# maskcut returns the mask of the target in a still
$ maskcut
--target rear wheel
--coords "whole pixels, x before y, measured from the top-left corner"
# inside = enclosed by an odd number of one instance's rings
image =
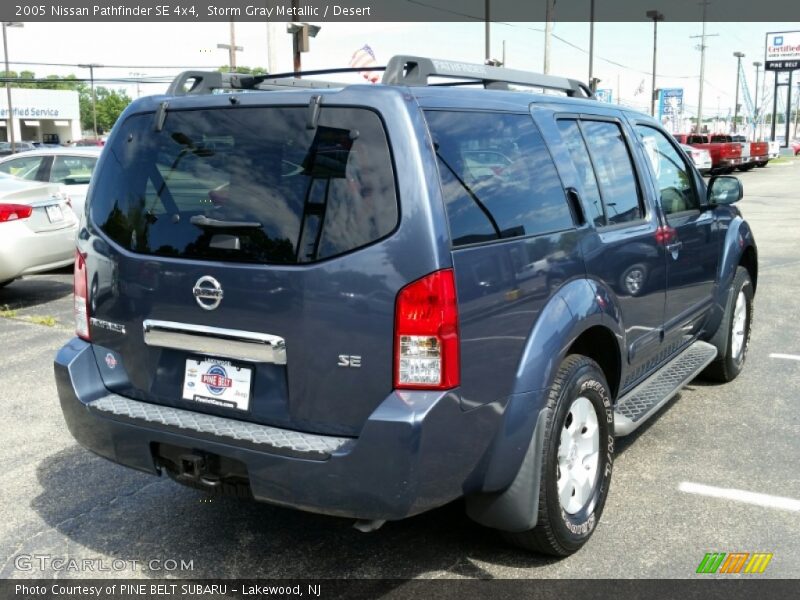
[[[757,164],[758,169],[759,168],[763,168],[767,166],[768,162],[761,162]]]
[[[537,525],[530,530],[505,534],[507,539],[522,548],[556,556],[567,556],[577,551],[588,541],[601,515],[608,493],[612,469],[614,448],[613,427],[613,409],[608,385],[598,364],[586,356],[570,355],[561,365],[548,399],[548,406],[551,410],[544,439]]]
[[[732,290],[720,328],[710,342],[717,346],[719,353],[717,359],[709,365],[703,373],[705,377],[714,381],[725,382],[731,381],[736,378],[743,369],[749,346],[753,314],[753,288],[747,269],[739,266],[732,286]]]

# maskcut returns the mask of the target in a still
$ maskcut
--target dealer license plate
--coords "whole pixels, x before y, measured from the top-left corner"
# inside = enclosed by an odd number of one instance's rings
[[[251,394],[252,369],[235,365],[226,360],[208,359],[187,359],[185,369],[182,399],[242,410],[249,410]]]

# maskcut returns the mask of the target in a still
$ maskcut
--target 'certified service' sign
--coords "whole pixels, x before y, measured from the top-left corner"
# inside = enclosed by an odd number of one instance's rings
[[[766,39],[766,49],[765,64],[767,70],[791,70],[800,69],[800,32],[797,31],[793,32],[780,32],[768,33]]]

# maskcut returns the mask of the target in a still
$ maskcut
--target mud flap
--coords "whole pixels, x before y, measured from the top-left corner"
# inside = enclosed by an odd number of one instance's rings
[[[501,492],[471,496],[466,498],[466,508],[468,516],[481,525],[508,532],[522,532],[533,528],[537,522],[542,465],[543,447],[546,427],[550,417],[551,409],[545,408],[540,411],[531,440],[519,470],[514,480],[508,488]]]

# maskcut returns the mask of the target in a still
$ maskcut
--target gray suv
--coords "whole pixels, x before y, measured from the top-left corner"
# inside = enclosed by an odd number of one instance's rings
[[[697,374],[729,382],[742,370],[747,352],[758,271],[754,236],[735,205],[743,190],[732,176],[704,180],[678,145],[653,119],[625,108],[596,102],[587,87],[573,80],[492,67],[400,55],[388,62],[381,85],[341,85],[292,77],[189,72],[178,77],[166,95],[138,99],[119,118],[97,165],[78,239],[75,274],[76,336],[55,357],[55,375],[64,416],[71,433],[86,448],[117,463],[199,488],[352,519],[365,531],[464,498],[469,516],[525,548],[561,556],[576,552],[595,530],[606,500],[613,469],[615,437],[633,432]]]

